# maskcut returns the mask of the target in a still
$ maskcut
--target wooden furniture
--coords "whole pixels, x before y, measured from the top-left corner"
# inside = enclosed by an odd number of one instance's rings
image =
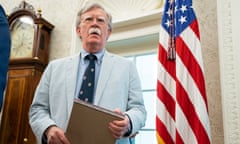
[[[8,80],[4,100],[3,110],[0,131],[0,144],[23,144],[27,143],[31,144],[35,144],[36,140],[34,135],[30,127],[29,123],[28,114],[30,106],[31,105],[35,90],[43,72],[47,64],[48,64],[49,52],[50,35],[52,30],[54,26],[44,19],[41,15],[41,10],[36,14],[33,7],[27,3],[23,1],[19,6],[8,18],[11,32],[12,42],[10,64],[9,62]]]

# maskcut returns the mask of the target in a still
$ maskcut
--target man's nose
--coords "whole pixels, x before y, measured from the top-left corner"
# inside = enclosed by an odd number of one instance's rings
[[[98,22],[97,18],[94,18],[92,22],[92,24],[98,24]]]

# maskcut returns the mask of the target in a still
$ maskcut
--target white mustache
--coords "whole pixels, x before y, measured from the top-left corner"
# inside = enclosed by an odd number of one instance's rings
[[[88,34],[96,34],[101,35],[101,30],[98,28],[90,28]]]

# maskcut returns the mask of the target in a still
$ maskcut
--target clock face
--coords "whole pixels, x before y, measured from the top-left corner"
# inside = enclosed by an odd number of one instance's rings
[[[24,16],[19,18],[13,23],[13,25],[11,31],[11,37],[12,41],[11,48],[11,59],[18,58],[25,58],[32,57],[33,50],[34,32],[34,28],[33,21],[30,17],[26,16]]]

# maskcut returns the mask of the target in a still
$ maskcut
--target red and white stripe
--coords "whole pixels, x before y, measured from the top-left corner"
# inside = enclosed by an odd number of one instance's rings
[[[157,98],[156,111],[157,111],[156,120],[156,126],[158,142],[160,144],[211,144],[211,138],[208,114],[208,110],[206,93],[205,86],[204,73],[200,41],[197,20],[194,20],[192,24],[183,31],[176,39],[176,59],[173,61],[167,59],[168,45],[169,34],[162,27],[160,31],[159,41],[158,64]]]

